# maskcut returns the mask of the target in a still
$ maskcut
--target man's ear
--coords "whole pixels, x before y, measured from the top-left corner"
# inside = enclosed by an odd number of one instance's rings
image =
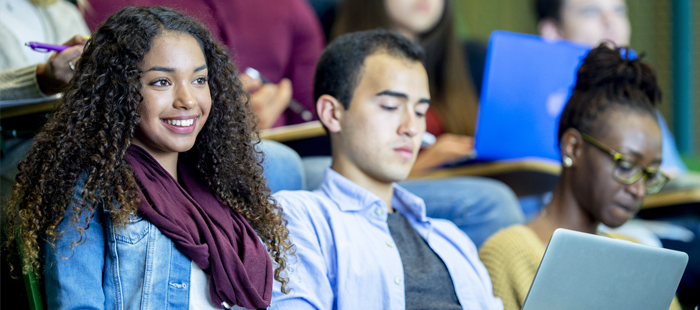
[[[575,166],[580,160],[583,150],[583,145],[584,141],[579,131],[573,128],[568,128],[564,133],[560,141],[560,149],[562,157],[566,156],[572,159],[572,166]]]
[[[557,21],[551,18],[545,18],[538,23],[538,31],[541,36],[545,38],[552,39],[562,39],[563,37],[561,32],[560,25]]]
[[[345,111],[344,107],[341,102],[332,96],[328,95],[322,95],[317,101],[316,105],[317,113],[319,119],[328,130],[329,132],[334,133],[340,132],[342,128],[340,121],[342,118],[344,110]]]

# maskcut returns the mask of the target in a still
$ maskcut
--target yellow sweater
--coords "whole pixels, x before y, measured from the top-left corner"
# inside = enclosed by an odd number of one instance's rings
[[[479,250],[479,257],[487,269],[492,280],[494,296],[502,298],[504,310],[517,310],[521,309],[546,248],[534,231],[525,226],[515,225],[500,231],[488,239]],[[669,309],[674,310],[679,310],[682,308],[675,297]],[[612,238],[636,241],[626,236],[610,234]]]

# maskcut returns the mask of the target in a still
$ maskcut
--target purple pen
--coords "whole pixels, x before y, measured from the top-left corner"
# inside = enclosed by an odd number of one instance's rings
[[[70,47],[71,46],[59,45],[55,45],[36,42],[28,42],[24,44],[31,48],[35,51],[44,53],[48,53],[52,51],[61,52],[66,49]]]

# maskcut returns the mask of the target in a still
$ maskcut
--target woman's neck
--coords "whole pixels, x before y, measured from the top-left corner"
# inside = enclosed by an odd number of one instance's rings
[[[418,34],[415,33],[407,29],[400,27],[394,27],[394,30],[403,36],[414,42],[418,43]]]
[[[132,144],[139,146],[147,152],[178,182],[177,165],[179,153],[175,152],[163,152],[153,148],[151,148],[136,138],[132,139]]]
[[[552,200],[544,207],[540,215],[530,222],[527,226],[535,231],[544,244],[548,244],[549,240],[556,229],[561,228],[582,232],[591,233],[596,233],[599,222],[590,213],[586,212],[576,199],[567,181],[564,181],[559,183],[553,192]]]

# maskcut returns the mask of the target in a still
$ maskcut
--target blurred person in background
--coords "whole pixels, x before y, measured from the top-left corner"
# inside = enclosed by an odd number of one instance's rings
[[[340,4],[332,33],[335,37],[351,32],[380,28],[391,29],[414,41],[423,47],[426,55],[424,63],[430,83],[431,106],[426,115],[427,131],[437,137],[435,144],[421,151],[411,173],[418,173],[434,169],[466,159],[473,155],[473,135],[478,106],[478,99],[462,46],[456,37],[451,10],[452,1],[440,0],[346,0]],[[502,183],[491,179],[472,177],[455,177],[428,181],[408,181],[400,183],[404,188],[426,201],[427,216],[451,220],[471,238],[478,247],[486,238],[500,229],[511,225],[524,223],[524,217],[518,201],[511,189]],[[315,178],[307,171],[307,179]]]
[[[73,68],[82,52],[85,41],[83,37],[90,34],[86,24],[75,5],[63,0],[0,0],[0,63],[0,101],[33,99],[40,100],[48,100],[65,88],[73,75]],[[17,165],[27,152],[31,144],[31,138],[41,124],[23,124],[35,130],[19,131],[12,131],[7,123],[3,131],[3,155],[0,164],[0,196],[4,197],[12,188],[17,170]],[[61,52],[44,53],[35,51],[24,44],[28,42],[37,42],[58,45],[67,45],[72,46]]]
[[[83,37],[91,33],[76,6],[64,0],[0,0],[0,101],[15,100],[50,100],[65,88],[73,75],[73,69],[82,52],[85,41]],[[34,115],[3,119],[2,136],[2,156],[0,160],[0,202],[4,203],[9,196],[18,171],[17,166],[27,153],[32,143],[32,138],[43,123],[42,118]],[[2,254],[2,287],[4,296],[23,296],[24,287],[11,280],[5,253]],[[25,46],[25,42],[37,42],[58,45],[68,45],[72,47],[60,52],[42,53]],[[23,304],[27,309],[26,299],[6,298],[1,299],[0,308],[22,308]],[[0,222],[5,220],[0,216]],[[0,241],[5,239],[3,234]]]
[[[538,31],[543,37],[569,40],[596,46],[605,41],[617,46],[627,46],[630,40],[631,28],[627,13],[627,6],[625,0],[537,0],[536,7],[538,16]]]
[[[627,4],[625,0],[537,0],[534,2],[537,16],[539,34],[547,38],[572,40],[592,46],[596,46],[604,42],[619,45],[629,45],[632,30],[629,21]],[[700,295],[696,293],[700,290],[700,226],[697,217],[681,217],[670,215],[666,219],[691,230],[696,236],[690,243],[678,240],[673,236],[660,236],[661,243],[664,247],[682,251],[688,253],[690,260],[678,290],[679,300],[685,305],[695,306],[700,304]],[[663,191],[669,192],[693,188],[700,188],[700,173],[689,171],[680,156],[673,136],[660,112],[656,109],[656,115],[662,136],[663,161],[661,165],[661,170],[672,178]]]
[[[604,42],[609,42],[617,46],[626,46],[630,44],[631,30],[626,0],[536,0],[536,6],[539,34],[546,38],[570,40],[594,46]],[[673,137],[661,113],[657,112],[663,136],[663,159],[662,170],[671,177],[680,180],[688,173],[688,169],[682,161],[679,154]],[[672,181],[667,189],[675,189],[682,185]],[[697,181],[700,180],[694,176],[690,176]],[[694,184],[700,186],[700,182]]]
[[[0,100],[11,100],[43,98],[57,94],[67,85],[73,75],[72,68],[81,54],[85,41],[83,37],[89,35],[89,31],[84,20],[75,6],[67,1],[60,0],[0,0],[0,69]],[[58,45],[67,45],[71,47],[59,53],[46,53],[38,52],[25,45],[26,42],[37,42]]]

